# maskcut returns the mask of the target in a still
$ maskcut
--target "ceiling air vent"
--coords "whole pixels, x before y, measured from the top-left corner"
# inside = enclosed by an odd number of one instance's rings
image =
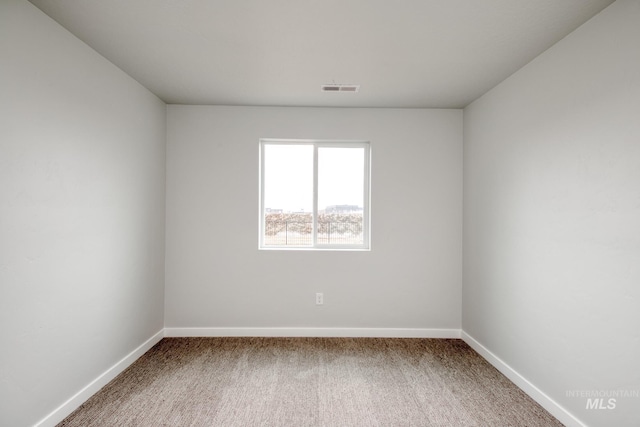
[[[321,86],[321,91],[326,92],[350,92],[354,93],[359,91],[360,85],[346,84],[326,84]]]

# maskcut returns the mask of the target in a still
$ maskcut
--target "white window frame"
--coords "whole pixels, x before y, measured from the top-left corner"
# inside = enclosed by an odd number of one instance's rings
[[[370,179],[371,161],[371,145],[369,141],[361,140],[326,140],[261,138],[259,142],[259,250],[348,250],[369,251],[371,247],[370,195],[371,191]],[[310,145],[314,147],[313,156],[313,218],[312,245],[299,246],[291,245],[282,246],[272,245],[265,246],[264,242],[265,222],[264,190],[265,180],[264,145]],[[318,149],[326,147],[364,148],[363,205],[363,244],[322,244],[317,242],[318,200]]]

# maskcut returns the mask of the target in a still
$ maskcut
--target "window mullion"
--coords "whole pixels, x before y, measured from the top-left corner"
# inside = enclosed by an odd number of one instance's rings
[[[317,247],[318,215],[318,148],[317,144],[313,144],[314,149],[313,156],[313,211],[312,215],[313,223],[312,231],[313,241],[313,247]]]
[[[364,151],[364,166],[363,170],[364,174],[363,179],[363,240],[364,247],[370,248],[370,181],[371,177],[370,172],[371,162],[370,155],[371,155],[369,147],[367,146]]]
[[[259,240],[259,246],[260,248],[264,247],[264,237],[266,230],[265,202],[265,142],[261,140],[259,146],[259,165],[260,185],[259,189],[260,205],[259,207],[260,211],[259,213],[260,217],[259,229],[260,233]]]

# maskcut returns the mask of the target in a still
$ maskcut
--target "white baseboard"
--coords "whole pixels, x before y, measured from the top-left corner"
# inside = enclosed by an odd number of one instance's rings
[[[567,427],[587,427],[581,421],[528,380],[472,337],[464,331],[461,331],[461,338],[471,347],[488,361],[492,365],[508,378],[534,400],[538,403]]]
[[[410,328],[289,328],[284,327],[264,328],[253,328],[237,327],[233,328],[213,327],[209,328],[205,327],[201,328],[165,328],[165,337],[368,337],[391,338],[460,338],[460,329],[432,329]]]
[[[160,330],[150,338],[94,380],[35,425],[35,427],[53,427],[69,415],[99,390],[123,371],[164,337],[164,330]]]

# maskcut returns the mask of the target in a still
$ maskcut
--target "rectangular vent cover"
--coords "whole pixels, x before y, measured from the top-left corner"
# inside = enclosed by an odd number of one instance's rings
[[[350,92],[354,93],[359,91],[360,85],[346,84],[328,84],[320,86],[323,92]]]

